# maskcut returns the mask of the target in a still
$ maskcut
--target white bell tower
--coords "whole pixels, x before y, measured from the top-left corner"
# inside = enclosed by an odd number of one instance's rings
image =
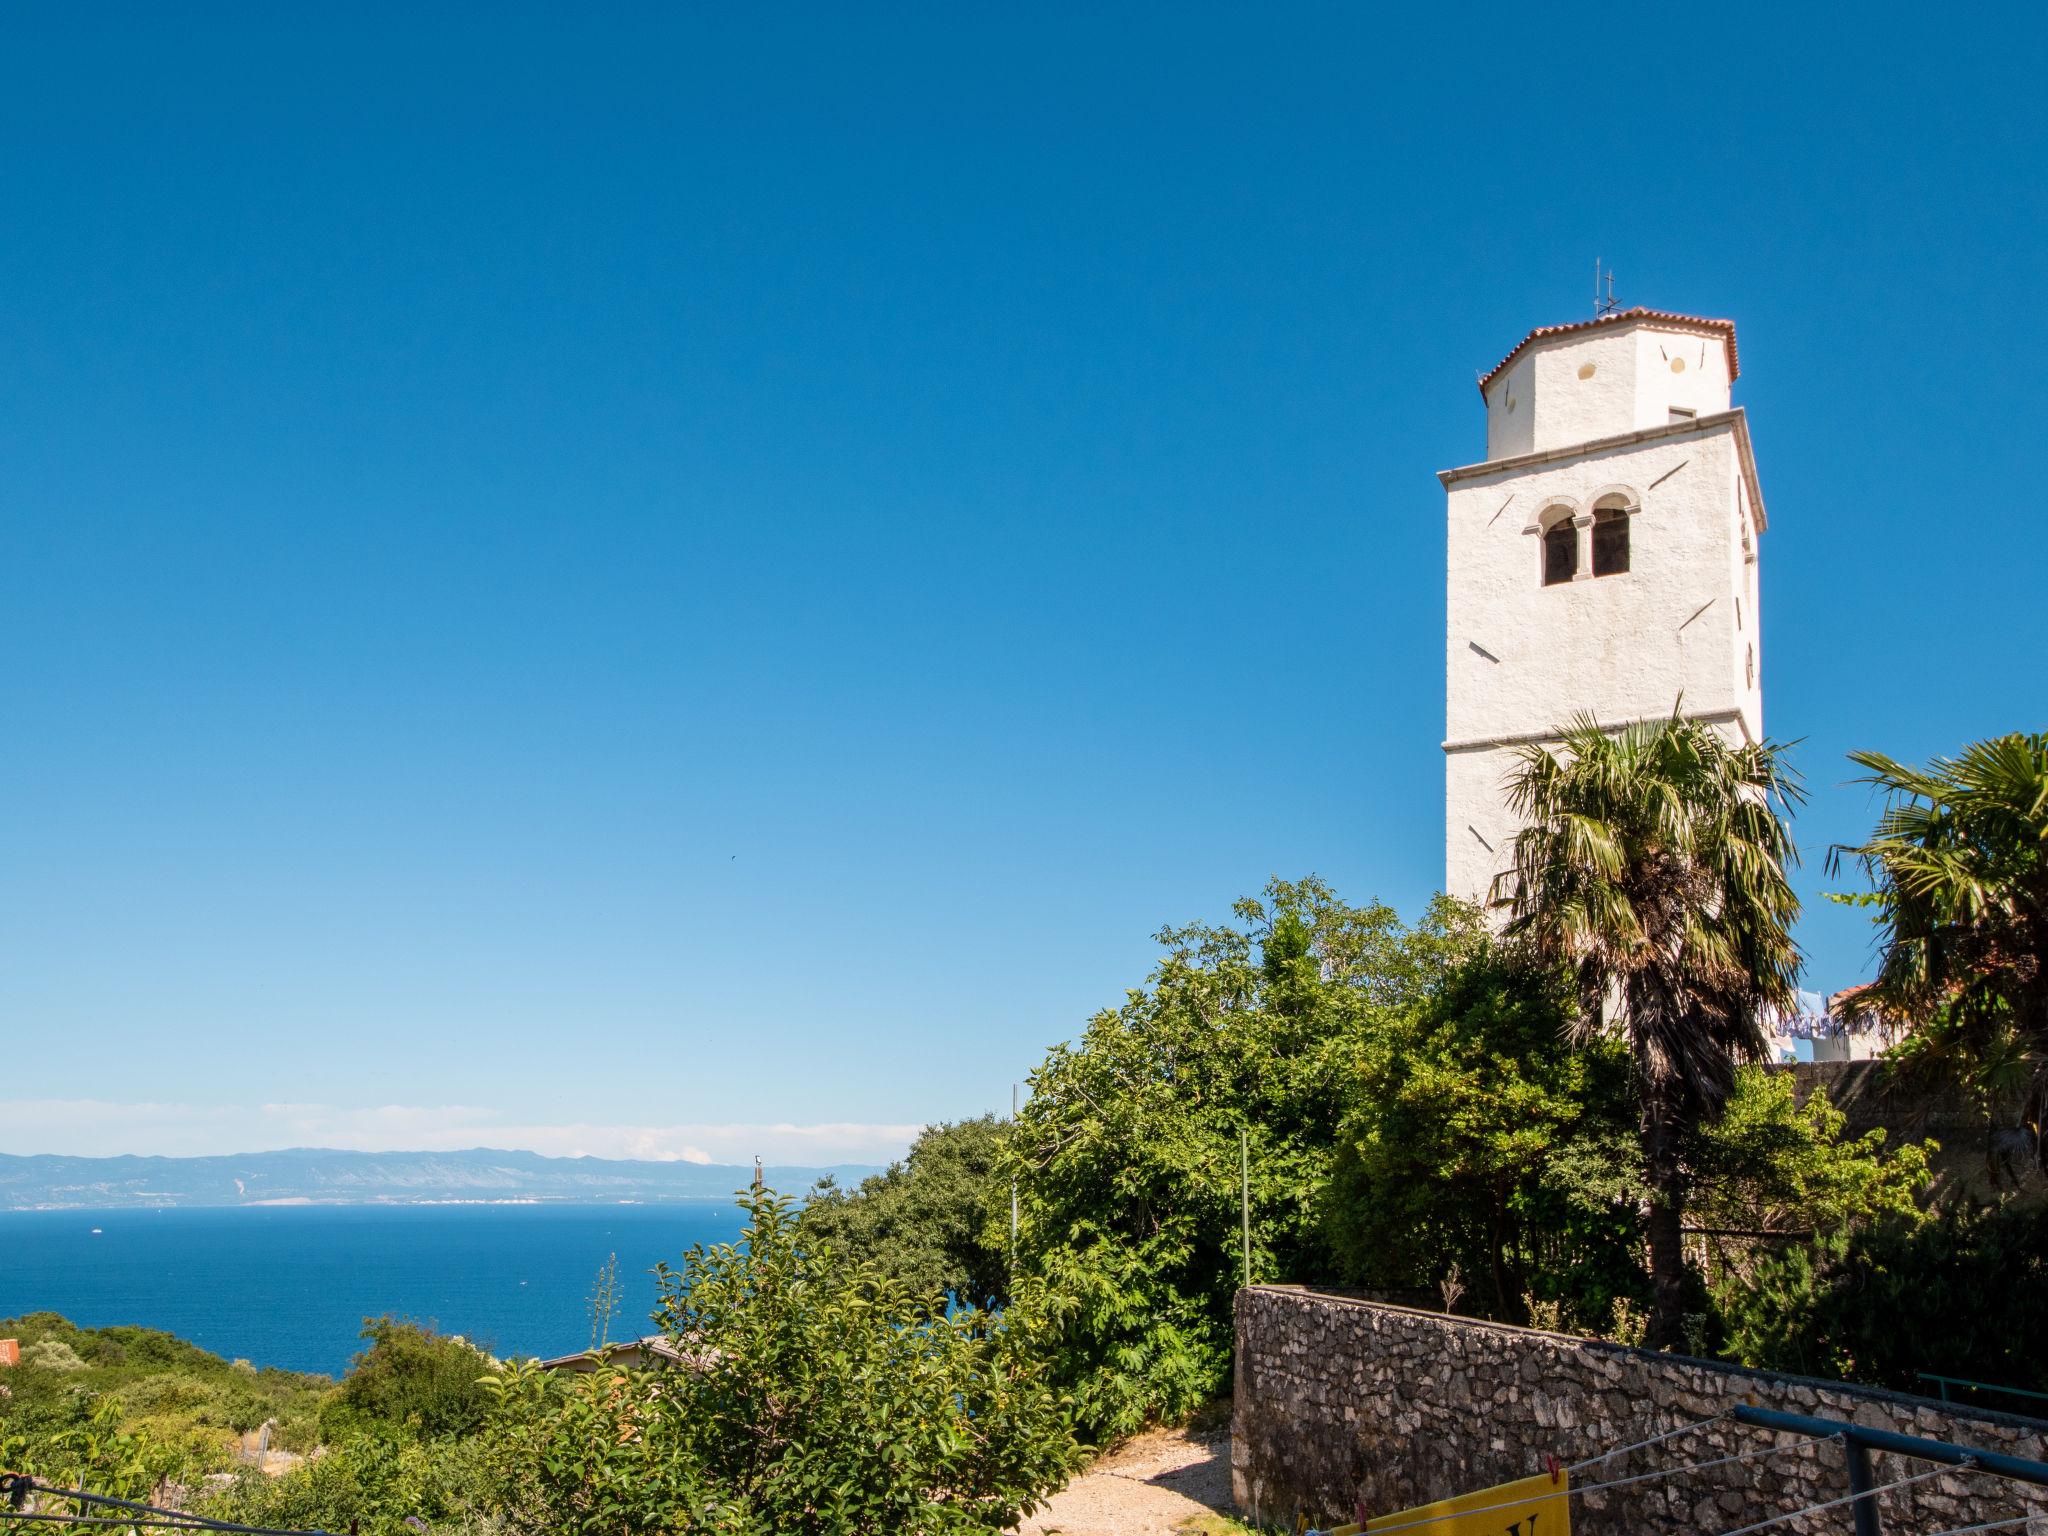
[[[1439,474],[1448,495],[1446,683],[1446,891],[1482,903],[1496,874],[1509,866],[1515,824],[1501,791],[1518,746],[1553,738],[1557,728],[1584,713],[1613,728],[1680,710],[1742,741],[1763,738],[1756,553],[1766,521],[1744,412],[1729,403],[1738,360],[1733,322],[1635,308],[1530,332],[1479,384],[1487,414],[1487,460]]]

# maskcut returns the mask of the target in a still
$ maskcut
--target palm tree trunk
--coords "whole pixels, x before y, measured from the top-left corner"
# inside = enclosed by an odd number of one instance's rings
[[[1653,1349],[1677,1348],[1683,1337],[1684,1273],[1682,1226],[1685,1189],[1679,1154],[1677,1128],[1668,1105],[1653,1102],[1645,1107],[1642,1132],[1646,1180],[1651,1190],[1647,1226],[1653,1296],[1646,1341]]]

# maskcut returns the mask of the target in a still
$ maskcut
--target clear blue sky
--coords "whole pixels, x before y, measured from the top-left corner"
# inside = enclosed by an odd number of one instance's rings
[[[2045,716],[2041,456],[2048,139],[2041,8],[1605,9],[1074,7],[245,7],[16,9],[0,26],[0,1095],[0,1150],[207,1149],[296,1141],[869,1156],[914,1123],[1007,1106],[1009,1084],[1150,967],[1150,933],[1290,874],[1417,911],[1441,879],[1442,468],[1484,456],[1475,376],[1533,325],[1584,317],[1596,254],[1625,301],[1735,318],[1771,527],[1762,547],[1767,725],[1804,745],[1808,984],[1839,987],[1868,969],[1862,916],[1819,904],[1821,850],[1869,822],[1842,754],[1867,745],[1915,759]]]

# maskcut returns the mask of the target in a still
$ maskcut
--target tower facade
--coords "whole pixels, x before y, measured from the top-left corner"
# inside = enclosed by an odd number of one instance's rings
[[[1446,773],[1446,891],[1483,904],[1497,874],[1510,866],[1516,823],[1502,789],[1521,747],[1554,739],[1559,727],[1584,714],[1611,728],[1680,711],[1740,741],[1763,739],[1757,557],[1766,520],[1744,411],[1730,404],[1738,357],[1733,323],[1639,308],[1530,332],[1480,383],[1487,421],[1486,460],[1440,473],[1447,495]]]

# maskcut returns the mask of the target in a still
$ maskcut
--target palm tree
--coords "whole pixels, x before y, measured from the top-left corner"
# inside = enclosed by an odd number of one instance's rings
[[[1937,758],[1924,770],[1906,767],[1878,752],[1851,754],[1888,801],[1869,842],[1830,850],[1831,874],[1846,854],[1861,864],[1871,883],[1883,947],[1874,999],[1895,1014],[1919,1020],[1923,1026],[1909,1041],[1908,1053],[1950,1065],[1988,1096],[2016,1097],[2037,1165],[2048,1166],[2041,1133],[2048,1116],[2048,734],[2013,733],[1972,744],[1955,758]]]
[[[1682,1226],[1686,1187],[1682,1148],[1690,1130],[1718,1114],[1732,1090],[1737,1065],[1764,1056],[1763,1009],[1791,1007],[1799,957],[1788,928],[1798,908],[1785,871],[1795,856],[1783,816],[1799,794],[1776,746],[1733,746],[1706,725],[1676,716],[1611,732],[1582,716],[1561,733],[1558,747],[1525,747],[1507,785],[1509,804],[1526,828],[1513,839],[1513,868],[1497,880],[1488,905],[1507,911],[1506,935],[1574,975],[1581,1004],[1573,1032],[1580,1043],[1615,1029],[1629,1042],[1649,1200],[1648,1227],[1653,1298],[1648,1341],[1661,1349],[1680,1340],[1684,1289]]]

